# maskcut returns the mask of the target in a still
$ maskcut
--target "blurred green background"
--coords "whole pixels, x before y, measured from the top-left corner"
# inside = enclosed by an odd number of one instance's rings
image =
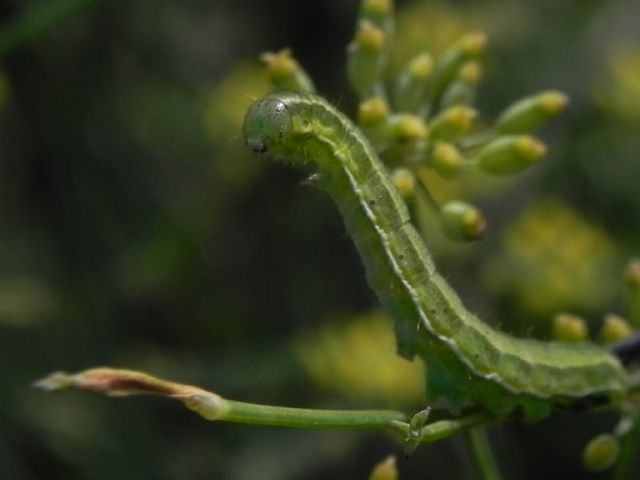
[[[315,432],[208,423],[174,403],[152,398],[109,399],[76,392],[48,396],[29,387],[33,381],[53,370],[75,370],[102,365],[133,368],[209,388],[229,398],[254,402],[323,408],[422,407],[422,368],[395,357],[391,328],[365,283],[364,272],[331,199],[300,184],[300,173],[260,161],[241,147],[240,126],[247,105],[267,89],[257,57],[263,51],[290,46],[325,96],[352,115],[356,101],[345,80],[344,52],[353,30],[357,1],[141,0],[7,0],[0,9],[0,479],[362,479],[385,455],[402,453],[398,439],[379,432]],[[571,95],[570,109],[541,134],[552,150],[539,166],[505,183],[472,176],[463,182],[433,181],[438,198],[460,197],[479,203],[489,219],[489,232],[481,242],[459,247],[435,234],[431,245],[439,265],[470,307],[493,324],[525,336],[548,337],[550,317],[559,310],[583,314],[597,333],[603,313],[622,311],[620,274],[627,259],[640,253],[640,5],[635,0],[398,1],[398,33],[393,68],[425,45],[436,54],[470,28],[487,31],[491,41],[479,97],[480,111],[489,120],[520,96],[553,87]],[[604,414],[561,415],[535,425],[508,425],[490,430],[506,479],[586,478],[579,461],[582,447],[593,435],[611,428],[616,419]],[[460,438],[420,449],[409,461],[399,460],[401,478],[474,478]]]

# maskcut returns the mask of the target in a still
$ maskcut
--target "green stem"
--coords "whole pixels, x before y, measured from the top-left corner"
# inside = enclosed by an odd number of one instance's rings
[[[476,427],[470,429],[465,432],[465,438],[467,449],[471,455],[474,464],[479,476],[482,480],[500,480],[501,476],[487,436],[486,431],[483,427]]]
[[[225,400],[229,409],[217,420],[232,422],[258,425],[316,429],[388,429],[396,422],[407,422],[410,416],[403,412],[390,410],[331,410],[296,408],[277,406],[261,405],[229,400]]]
[[[165,380],[137,371],[107,368],[96,368],[73,374],[62,372],[56,372],[36,382],[33,386],[48,391],[57,391],[72,388],[86,390],[111,396],[148,395],[157,395],[179,400],[188,408],[208,420],[271,426],[317,429],[396,429],[404,434],[411,416],[403,412],[391,410],[332,410],[297,408],[254,404],[226,399],[217,394],[195,386],[182,384]]]
[[[438,203],[431,193],[427,186],[419,175],[416,175],[418,179],[418,185],[426,200],[429,206],[435,213],[439,213],[441,209],[440,205]]]
[[[637,453],[640,446],[640,424],[638,416],[635,416],[628,420],[633,422],[632,428],[628,431],[620,436],[620,440],[621,450],[612,475],[612,480],[630,480]]]
[[[36,6],[27,8],[18,14],[17,19],[0,31],[0,58],[32,42],[48,31],[54,28],[71,16],[97,3],[100,0],[57,0],[53,1],[39,2]]]

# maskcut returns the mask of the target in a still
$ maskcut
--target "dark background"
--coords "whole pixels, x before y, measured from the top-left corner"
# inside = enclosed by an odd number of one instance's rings
[[[101,365],[133,368],[210,388],[229,398],[262,403],[324,408],[393,407],[421,408],[421,401],[377,383],[368,352],[351,359],[349,347],[334,361],[338,373],[325,371],[331,335],[371,346],[372,355],[393,361],[393,345],[344,326],[366,322],[377,303],[364,282],[363,270],[331,200],[300,184],[300,173],[262,162],[242,149],[239,127],[247,105],[266,88],[257,59],[260,52],[290,45],[322,93],[352,115],[356,101],[344,78],[344,50],[352,34],[358,2],[337,1],[72,0],[10,1],[0,5],[0,478],[15,479],[205,479],[366,478],[373,465],[389,454],[402,454],[398,440],[379,432],[312,432],[206,422],[172,402],[150,398],[108,399],[78,392],[47,395],[29,385],[52,370],[74,371]],[[478,105],[487,120],[520,96],[552,87],[570,94],[570,110],[540,134],[552,150],[540,166],[505,183],[479,178],[433,186],[436,196],[469,199],[484,208],[490,231],[483,241],[460,248],[436,235],[432,244],[439,266],[473,309],[495,324],[523,335],[548,336],[550,316],[561,309],[580,313],[590,321],[596,338],[603,312],[623,313],[620,276],[627,258],[640,255],[640,58],[639,5],[634,0],[398,2],[400,28],[393,68],[424,45],[436,53],[466,31],[481,28],[491,39]],[[581,447],[595,434],[613,429],[613,415],[561,415],[535,425],[507,425],[490,430],[506,478],[583,478]],[[419,449],[409,461],[400,461],[401,478],[474,478],[460,438]],[[355,380],[341,371],[354,369],[364,372]],[[58,15],[61,4],[75,11]],[[359,392],[358,381],[372,385]]]

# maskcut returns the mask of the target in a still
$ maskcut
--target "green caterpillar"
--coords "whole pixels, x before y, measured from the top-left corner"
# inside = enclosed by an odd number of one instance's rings
[[[553,408],[597,403],[618,404],[625,398],[626,373],[617,358],[594,345],[586,344],[577,345],[514,338],[489,327],[466,309],[454,291],[437,272],[424,242],[412,224],[407,208],[369,142],[352,122],[323,99],[311,94],[279,93],[264,97],[253,104],[246,115],[243,129],[246,143],[251,150],[291,163],[314,163],[318,169],[313,181],[331,196],[338,205],[349,232],[366,267],[368,282],[394,319],[399,353],[406,357],[421,356],[428,365],[428,390],[431,402],[445,396],[454,412],[468,406],[479,406],[497,417],[516,414],[532,420],[549,415]]]

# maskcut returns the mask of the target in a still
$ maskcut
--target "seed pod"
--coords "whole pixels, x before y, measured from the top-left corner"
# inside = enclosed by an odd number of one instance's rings
[[[486,48],[487,38],[484,33],[474,32],[465,35],[442,55],[436,64],[435,70],[432,79],[430,91],[430,98],[434,100],[440,96],[455,77],[460,67],[468,61],[478,58],[483,54]]]
[[[459,173],[462,166],[463,158],[460,152],[453,144],[444,142],[437,142],[434,147],[430,159],[430,165],[438,174],[444,178],[453,178]]]
[[[284,91],[305,92],[313,93],[315,89],[312,81],[306,72],[293,57],[290,49],[286,48],[276,52],[265,52],[260,56],[260,60],[266,65],[267,75],[272,85],[274,90]]]
[[[629,336],[633,333],[633,330],[629,323],[624,318],[614,314],[607,314],[604,318],[600,335],[602,340],[605,344],[609,344],[617,342]]]
[[[559,313],[554,316],[552,324],[552,336],[554,340],[566,342],[582,342],[588,339],[588,328],[585,320],[581,317],[566,313]]]
[[[540,141],[530,136],[524,135],[519,136],[505,136],[497,138],[482,148],[475,159],[478,168],[487,173],[498,175],[508,175],[517,173],[536,163],[546,152],[546,146]]]
[[[589,471],[598,472],[608,469],[616,462],[620,452],[620,444],[618,438],[610,434],[602,434],[595,437],[588,443],[583,452],[583,464]]]
[[[390,174],[394,185],[398,190],[403,199],[408,200],[412,199],[415,193],[416,181],[416,177],[410,169],[402,167],[399,167]]]
[[[375,90],[381,90],[383,66],[383,51],[385,47],[386,37],[384,31],[368,20],[362,20],[359,24],[353,41],[347,48],[348,57],[347,62],[348,77],[352,86],[361,99],[367,98],[382,93]]]
[[[440,215],[443,229],[446,235],[451,239],[461,241],[471,241],[481,238],[486,228],[486,222],[482,213],[474,206],[465,202],[459,201],[452,201],[445,204],[440,211]]]
[[[400,74],[397,81],[395,91],[395,105],[397,110],[401,112],[417,113],[425,96],[427,86],[427,82],[433,70],[433,59],[428,53],[423,52],[411,59],[403,69]]]
[[[568,97],[564,93],[556,91],[546,91],[538,94],[523,98],[509,106],[499,117],[495,126],[496,131],[502,134],[529,133],[533,131],[561,113],[565,108],[568,103]]]
[[[435,138],[447,141],[453,141],[458,139],[469,131],[477,114],[475,110],[466,106],[459,105],[453,106],[443,111],[433,119],[430,125],[432,133]]]

